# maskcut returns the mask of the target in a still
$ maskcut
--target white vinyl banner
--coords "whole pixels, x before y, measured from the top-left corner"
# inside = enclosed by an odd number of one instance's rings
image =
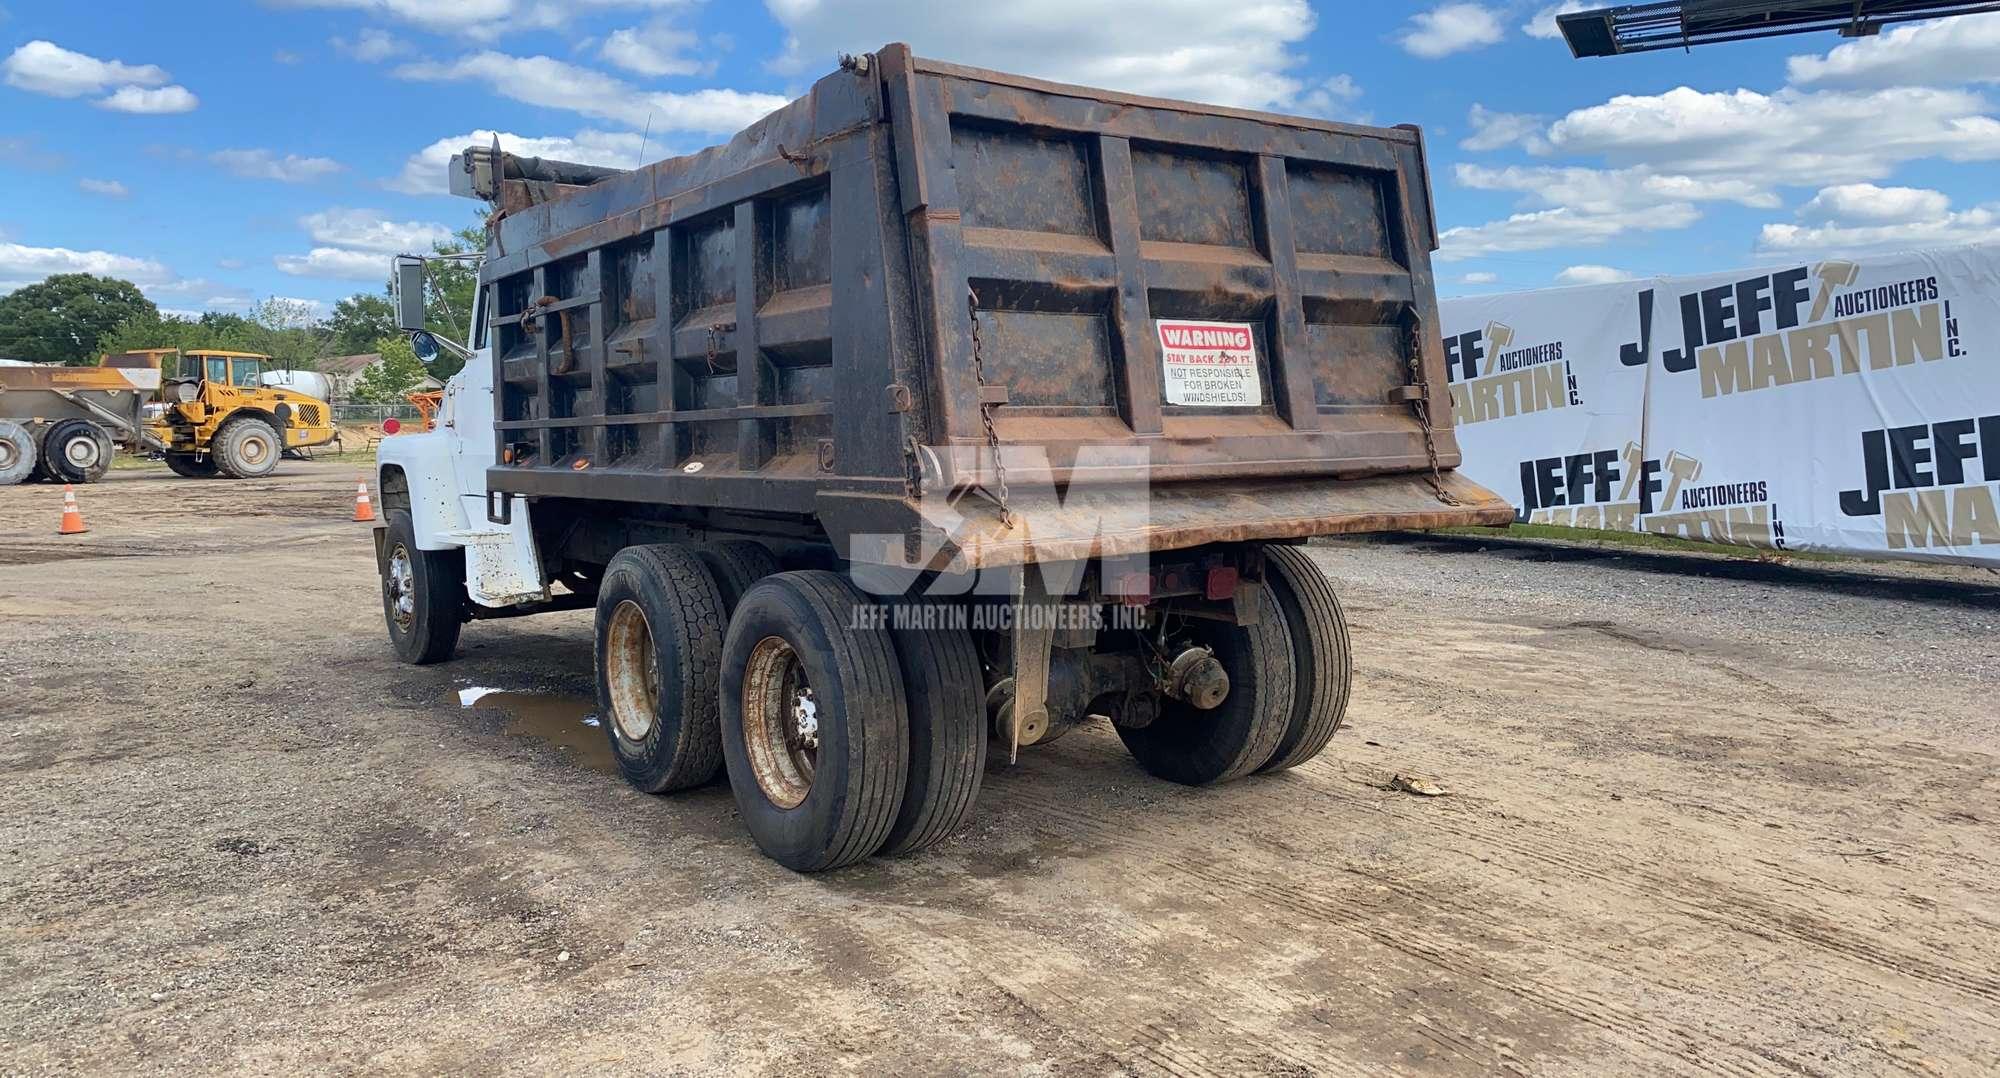
[[[1571,526],[1631,530],[1741,545],[2000,564],[2000,243],[1859,258],[1821,260],[1749,271],[1450,300],[1441,303],[1445,350],[1466,474],[1492,489],[1512,495],[1520,520]]]

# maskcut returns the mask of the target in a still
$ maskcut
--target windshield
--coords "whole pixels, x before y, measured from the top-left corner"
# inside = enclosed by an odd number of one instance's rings
[[[234,372],[232,384],[238,387],[256,387],[259,383],[259,378],[263,363],[259,360],[238,358],[231,361]]]

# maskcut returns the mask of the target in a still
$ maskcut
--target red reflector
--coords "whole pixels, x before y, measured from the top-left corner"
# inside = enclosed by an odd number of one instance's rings
[[[382,430],[387,435],[393,435],[399,432],[401,425],[399,420],[393,417],[385,419],[382,424]]]
[[[1239,583],[1239,570],[1232,566],[1217,566],[1210,569],[1206,579],[1205,597],[1210,601],[1232,599]]]
[[[1142,572],[1132,572],[1120,576],[1115,583],[1113,592],[1125,605],[1146,605],[1151,599],[1151,580],[1149,574]]]

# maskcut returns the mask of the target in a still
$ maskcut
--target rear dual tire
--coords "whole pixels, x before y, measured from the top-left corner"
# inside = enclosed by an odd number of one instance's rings
[[[666,793],[698,786],[713,780],[723,761],[717,706],[725,615],[722,593],[703,561],[687,548],[670,544],[629,547],[615,555],[598,583],[595,622],[595,671],[600,716],[622,775],[635,787],[647,793]]]
[[[1118,727],[1120,736],[1141,766],[1156,776],[1189,785],[1211,785],[1252,774],[1290,769],[1319,755],[1341,724],[1349,695],[1351,668],[1348,631],[1338,598],[1325,574],[1297,546],[1264,546],[1265,579],[1255,586],[1260,617],[1252,626],[1196,621],[1191,627],[1192,643],[1210,646],[1228,674],[1231,691],[1220,706],[1206,712],[1171,698],[1163,701],[1159,718],[1142,728]]]
[[[778,574],[761,580],[741,598],[724,644],[721,688],[723,753],[741,819],[764,854],[795,871],[814,872],[849,865],[883,849],[896,825],[908,782],[910,747],[909,709],[895,644],[888,629],[857,615],[868,600],[836,573],[815,571]]]

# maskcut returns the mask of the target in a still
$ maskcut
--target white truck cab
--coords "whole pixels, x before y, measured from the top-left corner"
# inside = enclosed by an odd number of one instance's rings
[[[494,462],[492,362],[486,339],[485,289],[478,292],[467,337],[471,349],[462,369],[447,380],[433,429],[384,437],[377,454],[376,477],[383,514],[375,539],[385,582],[385,602],[404,630],[415,630],[424,612],[419,589],[442,585],[462,586],[469,616],[491,616],[552,600],[536,549],[525,500],[502,498],[489,509],[486,471]],[[458,635],[441,624],[432,628],[433,635]]]

